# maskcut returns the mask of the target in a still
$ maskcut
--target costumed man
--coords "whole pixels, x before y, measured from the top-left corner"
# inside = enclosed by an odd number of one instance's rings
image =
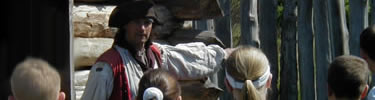
[[[117,6],[111,13],[109,21],[109,26],[118,28],[120,30],[116,33],[113,46],[99,57],[91,69],[82,100],[134,100],[137,94],[138,84],[141,78],[145,72],[151,69],[162,68],[166,70],[173,75],[176,75],[179,80],[190,80],[201,79],[213,74],[221,68],[221,62],[226,54],[225,50],[217,45],[206,45],[200,42],[181,44],[174,46],[158,44],[152,42],[151,33],[153,25],[163,24],[157,20],[157,14],[153,8],[154,4],[144,1],[135,1],[133,2],[128,2]]]

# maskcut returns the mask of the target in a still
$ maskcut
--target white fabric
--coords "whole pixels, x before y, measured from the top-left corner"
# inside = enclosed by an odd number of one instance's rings
[[[201,79],[207,77],[207,76],[215,73],[220,70],[221,66],[221,63],[226,54],[224,50],[225,49],[223,49],[217,45],[209,45],[207,46],[201,42],[194,42],[196,43],[191,43],[181,44],[174,46],[158,44],[154,44],[158,45],[162,53],[162,62],[163,68],[176,75],[179,80],[190,80]]]
[[[252,81],[254,86],[258,88],[266,84],[266,83],[268,79],[270,74],[271,74],[270,71],[270,66],[268,66],[266,72],[260,77],[256,80],[254,80]]]
[[[200,79],[212,74],[218,71],[221,67],[221,62],[225,55],[225,51],[220,47],[216,45],[211,45],[207,46],[202,43],[191,43],[174,46],[164,45],[159,44],[155,43],[159,47],[162,54],[162,62],[163,68],[176,75],[179,80],[185,80]],[[112,70],[109,64],[105,62],[97,62],[91,69],[90,73],[89,78],[86,85],[85,91],[82,96],[82,100],[108,100],[111,94],[113,87],[113,82],[114,80]],[[139,80],[143,76],[143,72],[140,66],[127,50],[121,47],[115,46],[116,50],[118,50],[126,67],[125,69],[127,73],[128,78],[132,96],[133,100],[137,94]],[[97,68],[102,68],[102,71],[96,71]]]
[[[113,77],[112,70],[109,65],[108,63],[103,62],[99,62],[92,66],[89,76],[87,83],[86,82],[86,87],[81,99],[82,100],[108,100],[111,94],[113,86]],[[99,72],[95,70],[98,68],[102,68],[102,71]]]
[[[367,96],[367,100],[375,100],[375,87],[373,87],[369,92]]]
[[[264,85],[265,85],[268,79],[270,74],[271,74],[270,72],[270,68],[268,65],[266,72],[260,77],[256,80],[252,80],[252,82],[254,86],[254,87],[259,88]],[[231,86],[232,87],[237,89],[241,89],[243,88],[244,82],[240,82],[235,80],[231,75],[230,76],[226,70],[226,78],[228,81],[228,82]]]
[[[234,80],[234,78],[227,73],[227,70],[226,72],[226,79],[227,79],[230,86],[237,89],[242,89],[244,82],[241,82]]]
[[[147,88],[144,92],[143,96],[143,100],[163,100],[163,92],[159,89],[155,87],[151,87]]]

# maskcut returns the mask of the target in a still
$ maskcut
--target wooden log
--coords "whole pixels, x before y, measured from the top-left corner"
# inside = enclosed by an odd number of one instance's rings
[[[222,42],[215,34],[215,32],[211,31],[193,30],[179,29],[174,32],[172,36],[168,37],[167,40],[170,44],[171,45],[176,45],[180,43],[198,42],[202,42],[206,44],[206,45],[215,44],[216,44],[222,47],[226,47],[225,46]]]
[[[162,39],[166,37],[171,35],[172,34],[174,30],[183,28],[184,21],[180,20],[176,20],[174,16],[171,13],[165,6],[161,5],[157,5],[153,7],[154,11],[158,14],[155,15],[158,15],[157,20],[163,25],[153,25],[152,34],[156,34],[155,37],[157,39]]]
[[[255,47],[259,47],[260,43],[259,38],[259,34],[258,15],[258,6],[257,0],[241,0],[241,39],[240,44],[245,45],[252,45]]]
[[[360,34],[368,25],[368,4],[368,0],[349,0],[350,12],[350,33],[350,39],[349,43],[350,49],[350,54],[359,56],[360,52],[360,44],[359,40]]]
[[[304,100],[316,100],[315,94],[315,90],[314,69],[313,40],[313,36],[312,11],[312,0],[299,0],[298,11],[298,24],[297,22],[298,30],[298,40],[298,59],[300,71],[300,83],[301,99]]]
[[[219,0],[220,6],[221,7],[222,7],[224,14],[224,15],[225,16],[214,19],[215,32],[218,37],[218,39],[219,37],[227,48],[233,47],[232,46],[232,36],[231,19],[231,15],[230,8],[231,0]]]
[[[342,0],[331,0],[329,1],[328,2],[328,7],[330,24],[330,29],[332,44],[332,57],[336,57],[345,54],[349,54],[349,34],[347,26],[345,11],[345,2]]]
[[[99,38],[97,37],[106,38],[113,38],[115,34],[109,26],[108,28],[108,22],[110,13],[111,13],[115,6],[94,5],[77,5],[79,6],[74,6],[73,11],[73,20],[74,28],[73,26],[74,32],[74,37],[94,38]]]
[[[216,35],[224,44],[226,48],[230,48],[233,47],[232,41],[232,37],[231,18],[231,11],[230,13],[231,5],[231,1],[233,0],[219,0],[220,8],[221,6],[224,13],[224,17],[215,18],[214,20],[215,26],[215,31]],[[224,83],[225,72],[224,69],[223,69],[216,73],[217,78],[218,86],[223,89],[223,92],[221,96],[220,94],[220,100],[229,100],[233,98],[231,94],[226,87]]]
[[[280,99],[283,100],[297,100],[298,98],[298,89],[297,80],[298,76],[297,59],[297,50],[296,46],[297,40],[296,34],[297,30],[297,11],[296,13],[297,7],[297,0],[287,0],[285,1],[284,2],[284,9],[282,23],[282,28],[281,41],[282,39],[281,46],[281,66],[280,87]]]
[[[332,61],[332,57],[330,45],[330,39],[329,28],[328,21],[329,23],[328,16],[327,7],[328,5],[326,0],[314,0],[313,3],[313,9],[314,23],[315,31],[314,29],[315,35],[315,43],[316,71],[316,86],[317,90],[316,94],[317,100],[327,100],[328,96],[327,81],[327,72],[329,63]]]
[[[114,39],[108,38],[75,38],[74,41],[74,53],[73,51],[74,59],[74,63],[75,69],[85,69],[85,67],[90,67],[93,65],[98,57],[112,46],[113,40]],[[88,69],[90,68],[86,68]]]
[[[200,19],[210,19],[223,16],[223,13],[219,5],[217,0],[153,0],[156,4],[160,4],[166,6],[172,13],[177,19],[187,20]]]
[[[271,65],[271,72],[273,76],[272,78],[271,93],[267,93],[271,96],[267,96],[268,100],[277,100],[279,95],[279,90],[277,87],[279,74],[278,61],[277,40],[277,0],[260,0],[259,3],[259,28],[260,47],[267,57]]]
[[[103,2],[107,2],[111,0],[74,0],[74,2],[81,2],[92,3]]]

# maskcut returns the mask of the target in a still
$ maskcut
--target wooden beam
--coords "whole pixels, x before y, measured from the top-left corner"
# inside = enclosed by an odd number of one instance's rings
[[[259,34],[258,15],[258,6],[257,1],[259,0],[241,0],[241,15],[241,39],[240,44],[245,45],[251,45],[259,48],[260,44],[259,38]]]
[[[298,74],[297,74],[299,70],[297,68],[297,50],[296,52],[297,40],[296,34],[297,32],[297,0],[285,0],[284,3],[284,9],[282,21],[281,45],[281,66],[280,87],[280,99],[283,100],[298,100],[298,83],[297,85],[298,79]]]
[[[314,24],[313,24],[315,28],[314,30],[315,34],[315,43],[316,71],[316,81],[317,95],[317,100],[325,100],[328,98],[327,85],[327,74],[328,66],[332,59],[332,57],[330,45],[330,38],[328,22],[329,22],[328,17],[327,6],[328,6],[327,2],[329,2],[326,0],[313,0],[313,8]]]
[[[298,24],[297,22],[298,29],[297,35],[298,45],[298,62],[300,74],[300,81],[301,89],[300,87],[301,99],[304,100],[316,100],[315,91],[316,91],[315,86],[314,74],[314,70],[313,41],[313,34],[312,5],[312,0],[298,0],[299,4],[298,5]]]
[[[359,56],[360,50],[360,44],[359,40],[360,34],[368,25],[368,0],[349,0],[350,12],[350,29],[350,39],[349,43],[350,49],[350,54],[354,55]]]
[[[259,8],[259,18],[259,29],[260,47],[267,57],[271,65],[271,72],[273,76],[272,78],[271,93],[268,94],[272,96],[266,96],[271,100],[277,100],[279,95],[279,89],[277,88],[278,80],[279,74],[278,76],[279,71],[278,62],[277,39],[277,0],[259,0],[259,4],[258,2]]]

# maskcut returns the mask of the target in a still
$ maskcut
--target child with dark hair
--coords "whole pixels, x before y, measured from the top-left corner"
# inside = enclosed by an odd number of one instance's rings
[[[154,69],[156,70],[151,70],[147,72],[146,73],[141,79],[139,85],[138,95],[136,99],[137,100],[181,100],[181,91],[180,87],[176,78],[164,70],[162,69]]]
[[[369,65],[371,72],[375,72],[375,41],[375,25],[371,25],[373,26],[370,26],[363,31],[360,36],[360,53],[361,57],[365,59]]]
[[[366,61],[361,58],[354,56],[347,55],[343,55],[336,58],[335,59],[330,65],[329,69],[328,70],[328,86],[329,100],[359,100],[364,99],[368,90],[368,86],[367,81],[368,83],[369,72],[370,74]]]
[[[375,71],[375,44],[374,46],[375,40],[375,25],[371,25],[363,31],[362,32],[360,36],[360,53],[361,57],[367,61],[369,69],[370,69],[373,74]],[[375,88],[372,88],[369,93],[368,96],[368,100],[375,100]]]

